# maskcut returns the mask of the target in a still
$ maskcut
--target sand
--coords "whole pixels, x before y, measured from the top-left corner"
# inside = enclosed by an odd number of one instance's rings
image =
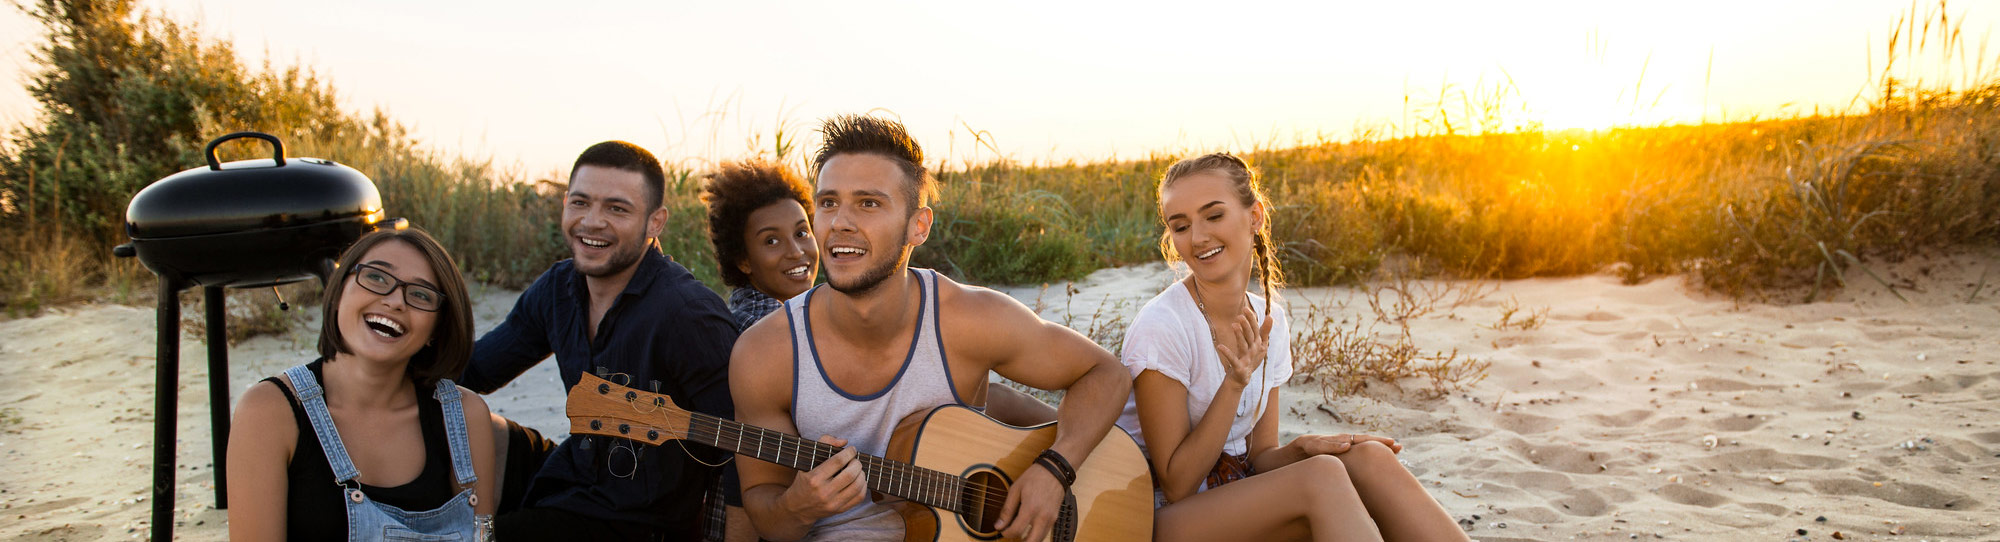
[[[1319,382],[1298,378],[1284,390],[1284,434],[1366,432],[1398,437],[1406,446],[1401,458],[1477,540],[1787,540],[2000,540],[2000,353],[2000,252],[1989,251],[1876,265],[1875,272],[1904,287],[1905,303],[1858,270],[1848,275],[1853,286],[1823,302],[1781,305],[1741,302],[1700,292],[1676,276],[1628,286],[1609,275],[1480,283],[1420,282],[1411,286],[1485,295],[1409,320],[1413,344],[1490,363],[1485,379],[1440,397],[1423,393],[1425,382],[1373,383],[1362,397],[1323,398]],[[34,540],[142,538],[148,535],[153,392],[152,308],[85,304],[0,323],[0,465],[0,538]],[[198,337],[183,335],[176,532],[184,540],[225,539],[227,511],[213,509],[204,349]],[[1075,285],[1072,297],[1061,286],[1004,288],[1057,322],[1117,324],[1174,277],[1163,265],[1104,270]],[[232,349],[231,393],[312,356],[315,317],[302,313],[293,332],[247,340]],[[552,363],[546,362],[488,400],[497,411],[554,435],[562,435],[561,398]],[[1310,304],[1392,331],[1367,309],[1367,288],[1312,288],[1287,291],[1297,330]],[[477,287],[475,309],[482,332],[504,315],[517,292]],[[1509,308],[1544,317],[1529,329],[1499,325]]]

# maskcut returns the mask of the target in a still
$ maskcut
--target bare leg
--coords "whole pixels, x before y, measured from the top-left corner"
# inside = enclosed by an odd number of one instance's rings
[[[1156,510],[1155,541],[1281,540],[1312,540],[1317,542],[1382,541],[1374,521],[1348,478],[1348,470],[1333,456],[1315,456],[1267,473],[1263,473],[1194,495]]]
[[[1414,476],[1398,462],[1393,451],[1379,442],[1365,441],[1338,455],[1344,465],[1349,478],[1369,513],[1380,527],[1384,539],[1392,541],[1419,541],[1468,540],[1467,536],[1435,499],[1431,497]]]
[[[1057,417],[1057,410],[1049,405],[1014,388],[998,383],[989,383],[986,403],[987,407],[986,413],[995,419],[1008,424],[1025,427],[1056,421]]]

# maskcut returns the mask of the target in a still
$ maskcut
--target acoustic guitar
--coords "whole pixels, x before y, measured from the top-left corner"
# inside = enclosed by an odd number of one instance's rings
[[[1026,428],[1007,425],[961,405],[947,405],[909,415],[894,431],[885,457],[858,454],[869,488],[922,506],[902,506],[908,541],[991,541],[1001,537],[994,525],[1014,479],[1037,467],[1034,460],[1057,438],[1054,422]],[[568,394],[566,405],[572,434],[616,437],[660,445],[672,440],[695,442],[798,470],[810,470],[841,450],[835,446],[680,408],[668,397],[615,384],[588,372]],[[1154,487],[1145,457],[1129,434],[1115,428],[1102,439],[1078,471],[1053,530],[1054,541],[1140,541],[1152,539]]]

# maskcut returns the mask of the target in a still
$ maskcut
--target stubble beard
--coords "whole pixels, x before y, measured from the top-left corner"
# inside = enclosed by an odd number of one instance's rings
[[[895,275],[896,270],[908,264],[899,248],[907,245],[908,229],[905,225],[896,244],[899,249],[897,257],[884,259],[882,263],[866,270],[852,282],[844,284],[831,273],[828,273],[828,286],[843,294],[850,295],[861,295],[870,292]]]

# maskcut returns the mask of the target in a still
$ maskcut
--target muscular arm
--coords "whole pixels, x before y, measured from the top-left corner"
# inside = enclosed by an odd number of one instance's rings
[[[1065,389],[1065,396],[1057,412],[1057,437],[1051,448],[1078,470],[1112,427],[1131,391],[1131,378],[1115,357],[1074,330],[1043,320],[1016,300],[991,290],[965,287],[939,279],[941,334],[947,342],[949,360],[968,360],[980,369],[995,371],[1008,378],[1041,389]],[[1017,481],[995,524],[1007,538],[1041,540],[1054,522],[1064,490],[1053,473],[1042,467],[1030,467]]]
[[[963,287],[940,279],[940,300],[949,304],[940,311],[946,340],[965,343],[951,350],[951,359],[968,359],[1017,382],[1045,390],[1067,390],[1057,412],[1058,436],[1052,448],[1079,469],[1116,421],[1132,388],[1125,369],[1113,355],[1074,330],[1040,318],[1019,302],[991,289]]]
[[[745,332],[735,344],[730,361],[728,382],[738,421],[766,429],[797,435],[797,430],[790,415],[792,388],[789,345],[782,319],[765,318]],[[817,518],[802,517],[783,506],[783,496],[795,477],[793,470],[740,454],[735,462],[742,489],[741,495],[744,509],[760,537],[771,540],[796,540],[805,536]]]
[[[288,484],[287,469],[298,435],[298,428],[283,392],[271,383],[262,381],[245,392],[232,419],[233,427],[257,429],[232,431],[227,445],[227,490],[235,497],[228,526],[230,540],[275,541],[285,539]]]

